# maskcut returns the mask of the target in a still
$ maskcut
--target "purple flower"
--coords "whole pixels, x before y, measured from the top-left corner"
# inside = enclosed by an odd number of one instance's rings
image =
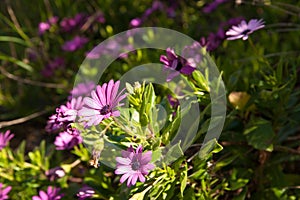
[[[4,200],[9,199],[8,193],[11,191],[12,187],[10,186],[6,186],[8,187],[4,188],[2,183],[0,183],[0,200]]]
[[[50,61],[42,71],[43,72],[41,72],[43,76],[48,77],[52,76],[55,70],[57,70],[57,69],[62,67],[65,66],[65,62],[64,58],[60,57],[56,57],[54,60]]]
[[[133,27],[137,27],[141,26],[142,22],[142,19],[138,18],[135,18],[130,21],[130,25]]]
[[[45,129],[46,129],[47,132],[55,132],[59,130],[68,128],[69,124],[75,121],[75,120],[78,115],[78,111],[82,108],[83,104],[82,97],[77,97],[79,98],[74,98],[67,102],[66,105],[62,105],[58,108],[56,108],[56,113],[51,116],[50,116]]]
[[[248,24],[243,20],[240,24],[236,26],[232,26],[232,28],[228,31],[226,32],[226,36],[230,36],[226,39],[229,40],[234,40],[242,38],[243,40],[247,40],[249,35],[255,31],[264,27],[264,22],[261,18],[260,20],[255,19],[251,19]]]
[[[60,108],[61,115],[59,116],[58,120],[62,122],[74,122],[77,116],[79,110],[82,108],[83,104],[83,100],[81,96],[80,97],[71,99],[71,100],[66,103],[66,105],[61,105]]]
[[[40,22],[39,25],[39,29],[38,27],[39,31],[38,30],[39,34],[40,35],[41,35],[45,33],[47,31],[52,27],[52,25],[56,24],[58,20],[58,18],[59,17],[56,16],[52,17],[45,22]]]
[[[65,176],[65,170],[64,172],[63,168],[59,167],[55,167],[53,168],[52,168],[46,171],[45,174],[48,178],[50,181],[54,181],[55,179],[60,178],[64,176]]]
[[[89,40],[88,38],[79,36],[74,37],[72,40],[71,40],[64,43],[62,47],[63,50],[66,51],[72,52],[77,50],[83,47]]]
[[[65,131],[60,133],[59,134],[56,138],[54,143],[56,147],[57,150],[69,150],[73,148],[75,146],[81,143],[82,143],[82,136],[81,138],[80,134],[70,134],[69,132]]]
[[[203,12],[206,13],[210,13],[214,11],[219,5],[228,1],[229,0],[216,0],[212,2],[213,3],[208,4],[203,8]]]
[[[95,194],[95,190],[92,188],[88,186],[83,186],[78,192],[76,195],[77,196],[79,200],[83,200],[87,198],[91,197]]]
[[[128,151],[122,151],[122,157],[118,157],[116,158],[117,164],[117,169],[115,170],[115,174],[123,174],[120,180],[121,184],[122,183],[127,179],[127,186],[130,187],[131,185],[135,185],[137,181],[138,178],[140,182],[145,182],[145,176],[150,172],[148,171],[154,169],[154,165],[150,163],[152,156],[152,151],[144,152],[146,153],[142,154],[142,147],[143,146],[139,145],[135,152],[131,145],[131,147],[126,150]]]
[[[119,116],[120,112],[115,108],[124,104],[119,104],[119,102],[126,97],[126,94],[122,94],[122,92],[126,89],[123,89],[118,95],[117,93],[119,88],[120,82],[121,81],[116,81],[115,84],[113,80],[110,80],[108,84],[106,83],[103,84],[102,87],[99,85],[95,88],[97,89],[91,92],[91,97],[93,98],[87,97],[84,98],[84,103],[83,107],[78,113],[78,115],[82,117],[79,121],[86,121],[86,125],[89,126],[95,125],[99,124],[102,120],[108,118],[112,116]]]
[[[8,142],[14,137],[14,134],[12,134],[11,135],[10,130],[7,130],[5,133],[1,132],[0,135],[0,151],[5,147],[6,147]]]
[[[196,69],[194,65],[191,63],[190,63],[185,59],[176,55],[173,49],[169,48],[168,47],[166,51],[167,55],[165,56],[166,55],[161,55],[160,57],[160,61],[165,64],[164,65],[166,69],[170,69],[173,70],[169,73],[167,78],[167,82],[171,81],[174,77],[179,75],[180,73],[186,75],[190,75]]]
[[[96,84],[92,81],[88,81],[90,82],[80,83],[70,91],[70,97],[76,97],[83,96],[89,94],[94,88],[95,90]]]
[[[69,32],[79,27],[80,27],[86,22],[87,18],[86,14],[82,13],[79,13],[72,18],[64,18],[60,23],[61,30],[64,32]]]
[[[33,195],[32,200],[60,200],[63,196],[63,194],[59,194],[60,188],[57,188],[50,186],[49,185],[46,192],[41,190],[39,192],[39,196],[34,196]]]

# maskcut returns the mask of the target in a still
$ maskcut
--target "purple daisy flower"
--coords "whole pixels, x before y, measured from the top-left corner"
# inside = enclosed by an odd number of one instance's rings
[[[240,24],[236,26],[232,26],[232,27],[230,30],[226,32],[226,36],[230,36],[226,39],[229,40],[234,40],[242,38],[243,40],[247,40],[249,35],[255,31],[264,27],[264,22],[261,18],[260,20],[255,19],[251,19],[248,24],[243,20]]]
[[[83,96],[89,94],[94,88],[95,90],[96,84],[92,81],[88,81],[90,82],[80,83],[70,91],[70,97],[76,97]]]
[[[5,147],[6,147],[8,143],[14,136],[14,134],[12,134],[11,135],[10,130],[8,130],[4,133],[1,132],[0,135],[0,151]]]
[[[70,134],[69,132],[65,131],[60,133],[59,134],[56,138],[54,142],[55,145],[57,150],[69,150],[73,148],[75,146],[83,142],[82,138],[79,133],[75,134],[76,133]]]
[[[89,40],[88,38],[79,36],[74,37],[72,40],[70,40],[68,41],[63,44],[62,48],[65,52],[66,51],[72,52],[77,50],[83,47]]]
[[[88,186],[83,186],[78,192],[76,195],[77,196],[79,200],[83,200],[87,198],[91,197],[95,194],[95,190],[92,188]]]
[[[135,185],[137,181],[138,178],[140,182],[145,182],[145,177],[149,172],[149,170],[151,170],[155,168],[154,164],[148,163],[151,161],[152,155],[152,151],[144,152],[146,153],[142,154],[142,147],[143,146],[139,145],[135,152],[131,145],[127,150],[128,151],[122,151],[122,157],[118,157],[116,158],[117,164],[117,169],[115,170],[115,174],[123,174],[120,180],[121,184],[122,183],[127,179],[127,186],[130,187],[131,185]]]
[[[167,81],[167,82],[171,81],[174,77],[178,76],[180,73],[186,75],[190,75],[196,68],[193,64],[188,62],[187,60],[176,55],[173,49],[169,48],[167,48],[166,52],[167,56],[163,55],[160,56],[160,60],[164,65],[166,69],[171,69],[172,71],[168,74]]]
[[[0,183],[0,200],[4,200],[9,199],[8,193],[11,191],[12,187],[10,186],[6,186],[8,187],[4,188],[2,183]]]
[[[91,97],[93,98],[87,97],[85,97],[83,101],[84,103],[83,107],[80,111],[79,109],[78,115],[82,117],[79,121],[86,121],[86,125],[88,126],[97,125],[104,119],[108,118],[112,116],[119,116],[120,112],[116,109],[117,106],[121,106],[124,104],[119,104],[119,102],[125,98],[126,94],[121,95],[125,89],[125,87],[118,95],[117,93],[119,88],[120,82],[121,81],[116,81],[115,84],[113,80],[110,80],[108,84],[106,83],[103,84],[102,87],[99,85],[95,88],[97,89],[91,92]]]
[[[50,186],[49,185],[46,192],[41,190],[39,192],[39,196],[34,196],[33,195],[32,200],[60,200],[63,196],[63,194],[59,194],[60,188],[57,188]]]
[[[74,30],[75,29],[80,27],[85,23],[87,19],[87,15],[83,13],[79,13],[74,16],[75,17],[68,18],[64,18],[60,23],[61,30],[64,32],[69,32]]]
[[[64,172],[63,168],[59,167],[56,167],[52,168],[46,171],[45,174],[50,181],[54,181],[55,179],[60,178],[64,176],[65,176],[65,170]]]

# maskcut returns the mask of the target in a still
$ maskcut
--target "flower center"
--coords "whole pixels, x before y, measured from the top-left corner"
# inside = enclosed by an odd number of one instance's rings
[[[250,31],[250,29],[247,29],[242,32],[243,35],[247,35]]]
[[[179,60],[178,59],[178,63],[175,69],[176,71],[180,71],[181,70],[183,66],[181,61]]]
[[[140,164],[138,160],[134,159],[136,160],[133,160],[133,162],[131,164],[132,169],[136,171],[137,170],[140,168]]]
[[[111,109],[109,105],[106,105],[103,107],[102,108],[100,111],[101,116],[102,115],[106,115],[107,113],[111,112]]]

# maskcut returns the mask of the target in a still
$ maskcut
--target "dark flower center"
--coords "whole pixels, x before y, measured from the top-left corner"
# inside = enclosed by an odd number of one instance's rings
[[[111,109],[109,105],[105,105],[100,111],[101,116],[102,115],[105,115],[109,113],[110,111],[111,113]]]
[[[132,163],[131,164],[132,169],[136,171],[137,170],[140,168],[140,164],[138,160],[134,159]]]
[[[251,30],[249,29],[247,29],[242,32],[243,35],[247,35]]]
[[[180,71],[182,69],[183,65],[181,61],[179,60],[178,59],[178,63],[175,69],[176,71]]]

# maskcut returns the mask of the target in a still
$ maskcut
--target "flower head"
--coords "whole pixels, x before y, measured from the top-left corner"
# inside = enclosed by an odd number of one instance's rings
[[[66,105],[61,105],[60,108],[61,115],[58,119],[59,121],[64,122],[74,122],[77,116],[78,111],[82,108],[83,104],[83,100],[82,97],[77,97],[79,98],[74,98],[67,102]]]
[[[255,19],[251,19],[248,24],[243,20],[240,24],[236,26],[232,26],[232,28],[228,31],[226,32],[226,36],[228,36],[227,40],[233,40],[242,38],[244,40],[248,39],[248,36],[255,31],[264,27],[264,22],[261,18],[260,20]]]
[[[95,190],[92,188],[88,186],[83,186],[78,192],[76,195],[79,199],[79,200],[83,200],[87,198],[91,197],[95,194]]]
[[[79,36],[74,37],[72,40],[71,40],[64,43],[62,47],[63,50],[66,51],[72,52],[77,50],[83,47],[89,40],[88,38]]]
[[[65,131],[60,133],[59,134],[56,138],[54,143],[56,147],[57,150],[67,150],[71,149],[75,146],[81,143],[82,143],[82,138],[79,133],[79,132],[71,134],[69,132]]]
[[[123,174],[120,180],[121,184],[122,183],[127,179],[127,186],[129,187],[136,184],[137,179],[142,182],[145,182],[145,178],[144,176],[148,174],[150,170],[154,169],[154,165],[150,163],[152,156],[152,151],[144,152],[146,153],[142,154],[142,147],[143,146],[139,145],[135,152],[131,145],[131,147],[126,150],[128,151],[122,151],[122,157],[118,157],[116,158],[117,164],[117,169],[115,170],[115,174]]]
[[[183,58],[176,55],[173,49],[169,48],[167,48],[166,53],[166,57],[165,55],[161,55],[160,58],[160,60],[164,65],[166,69],[170,69],[173,71],[168,75],[167,80],[168,82],[172,80],[173,78],[181,73],[185,75],[189,75],[196,69],[194,65]]]
[[[2,183],[0,183],[0,200],[4,200],[9,199],[8,194],[12,188],[11,186],[6,186],[8,187],[4,188]]]
[[[69,32],[74,30],[75,29],[80,27],[85,23],[87,19],[87,15],[83,13],[79,13],[74,16],[75,17],[68,18],[64,18],[60,23],[61,30],[64,32]]]
[[[60,188],[57,188],[50,186],[49,185],[46,192],[41,190],[39,192],[39,196],[34,196],[33,195],[32,200],[60,200],[62,198],[63,194],[59,194]]]
[[[120,112],[115,107],[120,106],[124,104],[119,104],[120,101],[126,97],[126,94],[121,95],[124,90],[124,89],[118,94],[117,94],[119,87],[120,81],[116,81],[115,84],[113,80],[110,80],[108,84],[106,83],[105,83],[101,86],[97,85],[96,90],[91,91],[91,98],[89,97],[85,97],[83,101],[84,103],[83,107],[78,113],[78,115],[82,117],[79,121],[86,121],[86,125],[89,126],[95,125],[99,124],[102,120],[108,118],[112,116],[119,116]]]
[[[53,168],[52,168],[46,171],[45,174],[49,179],[50,181],[54,181],[55,179],[60,178],[64,176],[65,176],[65,170],[64,172],[63,168],[59,167],[55,167]]]
[[[10,130],[8,130],[4,133],[1,132],[0,135],[0,149],[1,151],[14,136],[14,134],[10,134]]]

